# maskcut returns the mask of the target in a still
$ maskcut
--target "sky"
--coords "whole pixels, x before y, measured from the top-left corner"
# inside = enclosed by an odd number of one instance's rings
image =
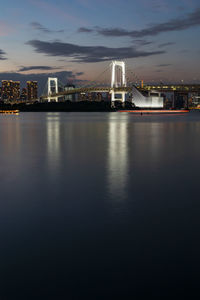
[[[158,82],[171,82],[200,83],[200,38],[200,0],[59,0],[55,1],[51,0],[11,0],[7,2],[0,0],[1,4],[0,17],[0,80],[6,79],[11,80],[21,80],[23,86],[26,80],[38,80],[41,91],[44,87],[48,76],[58,77],[62,83],[73,82],[80,85],[90,81],[95,81],[110,84],[110,64],[112,60],[124,60],[126,64],[127,81],[142,80],[149,83]]]

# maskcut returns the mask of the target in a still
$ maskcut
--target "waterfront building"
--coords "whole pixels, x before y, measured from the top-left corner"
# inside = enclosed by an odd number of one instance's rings
[[[68,94],[70,95],[65,95],[64,100],[67,101],[73,101],[71,102],[75,101],[75,94]],[[71,84],[68,84],[64,86],[64,91],[68,91],[73,90],[75,89],[75,85]]]
[[[12,96],[12,81],[4,80],[2,80],[2,100],[11,100]]]
[[[36,81],[27,81],[27,100],[36,100],[38,97],[38,82]]]
[[[23,88],[22,91],[20,99],[21,97],[21,100],[26,101],[27,99],[27,88]]]
[[[136,107],[143,108],[163,108],[164,106],[164,104],[163,97],[161,97],[161,93],[157,92],[158,91],[152,90],[148,91],[148,94],[143,95],[136,87],[133,87],[132,94],[132,102]]]
[[[13,81],[13,100],[19,100],[20,98],[20,81]]]
[[[97,102],[101,102],[103,98],[102,95],[102,93],[97,93],[96,96],[96,100]]]
[[[2,100],[12,101],[15,100],[19,100],[20,96],[20,81],[4,80],[2,80]]]
[[[187,108],[188,106],[188,93],[184,92],[179,92],[175,91],[174,94],[174,108],[179,109],[183,108]]]
[[[189,107],[193,108],[198,107],[200,106],[200,93],[192,93],[190,96],[189,101],[188,99]]]

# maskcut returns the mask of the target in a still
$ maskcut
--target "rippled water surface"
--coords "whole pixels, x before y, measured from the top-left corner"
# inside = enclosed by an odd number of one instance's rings
[[[174,295],[179,300],[184,295],[191,296],[199,291],[198,280],[200,264],[199,260],[200,246],[199,242],[200,226],[200,113],[172,116],[136,116],[126,113],[21,113],[17,116],[9,115],[0,115],[0,278],[0,299],[141,299],[172,299]]]

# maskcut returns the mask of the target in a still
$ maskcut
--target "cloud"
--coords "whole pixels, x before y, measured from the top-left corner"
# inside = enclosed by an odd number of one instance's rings
[[[165,43],[158,45],[158,48],[162,48],[168,46],[174,45],[177,43],[172,42],[168,42],[166,43]]]
[[[105,36],[120,37],[127,36],[134,37],[138,38],[136,37],[144,37],[141,35],[142,36],[135,34],[134,33],[138,32],[136,31],[130,31],[120,28],[106,28],[96,27],[96,32],[101,35]]]
[[[79,72],[75,73],[75,75],[80,76],[84,74],[84,72]]]
[[[20,72],[35,70],[47,70],[45,71],[49,70],[53,70],[55,69],[54,67],[46,66],[32,66],[24,67],[26,66],[21,66],[19,70],[17,71]]]
[[[179,31],[188,29],[194,27],[196,27],[200,25],[200,8],[198,8],[192,12],[187,14],[183,17],[169,20],[169,21],[152,25],[151,25],[144,29],[140,30],[131,30],[133,31],[123,29],[121,28],[107,28],[95,27],[95,29],[94,29],[98,34],[109,37],[111,36],[114,37],[119,37],[128,36],[134,38],[139,38],[147,36],[155,36],[162,33],[167,32]],[[85,28],[84,27],[85,33],[87,29],[90,33],[92,30],[88,28]]]
[[[41,32],[49,34],[52,33],[62,33],[65,31],[63,30],[51,30],[45,27],[41,24],[38,22],[33,22],[29,24],[31,25],[30,26],[35,30],[41,31]]]
[[[133,47],[113,48],[106,47],[102,46],[81,46],[73,44],[68,43],[56,42],[48,42],[37,40],[29,40],[26,44],[30,45],[34,48],[37,53],[41,53],[45,54],[49,56],[56,56],[71,57],[72,61],[79,62],[89,62],[87,63],[96,62],[100,62],[104,61],[121,59],[141,57],[147,57],[152,55],[161,54],[165,53],[165,51],[150,51],[148,52],[144,51],[140,51]]]
[[[167,67],[172,65],[170,64],[161,64],[157,65],[157,67]]]
[[[94,31],[95,30],[84,27],[80,27],[78,30],[78,32],[82,33],[86,32],[84,33],[89,33]]]
[[[6,54],[4,51],[0,49],[0,60],[6,60],[7,58],[3,56]]]
[[[134,40],[133,43],[138,45],[139,46],[144,46],[149,45],[154,43],[152,41],[148,41],[143,39],[136,39],[138,40]]]

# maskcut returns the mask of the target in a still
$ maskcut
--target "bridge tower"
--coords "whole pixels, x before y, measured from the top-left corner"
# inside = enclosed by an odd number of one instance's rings
[[[57,94],[58,92],[58,78],[54,78],[50,77],[48,79],[48,101],[49,103],[52,99],[56,101],[57,103],[58,101],[58,97],[53,98],[51,97],[50,96],[55,93]]]
[[[126,83],[125,68],[125,62],[123,61],[112,61],[111,66],[112,71],[111,74],[111,97],[112,105],[114,105],[114,102],[117,100],[121,100],[124,105],[125,100],[125,96],[126,92],[122,91],[116,93],[115,90],[115,88],[126,87]],[[121,98],[116,98],[116,95],[121,95]]]

